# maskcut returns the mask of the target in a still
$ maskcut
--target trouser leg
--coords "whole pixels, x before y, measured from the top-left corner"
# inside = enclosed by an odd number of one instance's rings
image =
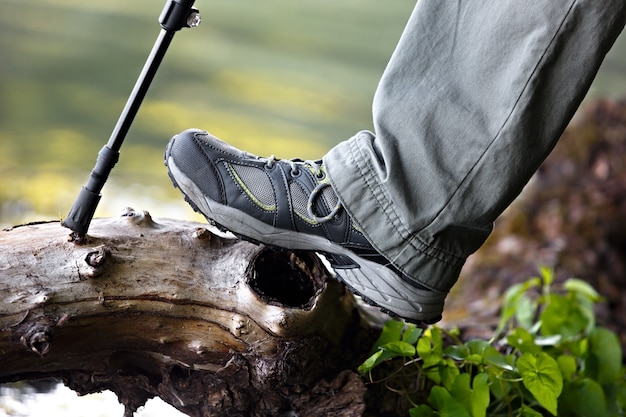
[[[331,182],[347,210],[376,248],[406,274],[425,286],[447,292],[456,281],[465,259],[481,245],[490,233],[493,221],[512,202],[553,147],[586,93],[605,55],[624,26],[626,15],[624,0],[595,0],[457,1],[419,0],[378,87],[373,104],[374,132],[362,132],[332,149],[324,158]]]

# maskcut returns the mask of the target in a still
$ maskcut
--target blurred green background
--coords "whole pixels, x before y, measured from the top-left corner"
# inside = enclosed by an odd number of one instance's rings
[[[239,147],[263,155],[275,154],[283,158],[319,158],[331,147],[362,129],[371,129],[371,101],[379,78],[414,6],[414,0],[324,0],[308,1],[282,0],[196,0],[204,21],[199,28],[178,32],[122,148],[120,160],[105,187],[96,217],[115,215],[125,206],[148,210],[156,217],[197,218],[171,185],[162,162],[163,149],[171,136],[191,126],[205,129]],[[0,0],[0,226],[65,217],[94,164],[98,150],[106,143],[160,29],[157,21],[164,1]],[[623,34],[606,62],[588,97],[626,97],[626,40]]]

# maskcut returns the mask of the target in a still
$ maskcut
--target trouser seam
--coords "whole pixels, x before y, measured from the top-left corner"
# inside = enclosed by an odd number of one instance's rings
[[[421,240],[418,236],[412,235],[412,239],[411,239],[406,243],[416,250],[432,258],[445,263],[452,266],[462,266],[464,263],[466,258],[449,252],[435,246],[427,244]]]
[[[366,185],[371,191],[378,205],[382,210],[382,212],[387,218],[396,231],[401,234],[401,239],[405,240],[410,234],[403,225],[399,217],[393,208],[393,204],[384,195],[384,191],[375,180],[372,183],[373,174],[375,170],[371,165],[369,160],[363,155],[359,146],[353,146],[353,152],[358,153],[357,161],[361,161],[365,163],[366,167],[364,167],[359,163],[356,164],[360,175],[364,180]],[[394,217],[390,215],[394,213]]]
[[[455,189],[451,194],[449,198],[430,224],[433,224],[446,210],[450,205],[451,202],[462,189],[471,177],[477,166],[489,152],[498,138],[502,136],[503,131],[507,125],[516,109],[517,109],[524,94],[528,89],[529,84],[534,78],[540,65],[543,61],[549,49],[551,48],[569,16],[578,0],[573,0],[563,17],[558,27],[538,59],[513,105],[509,113],[501,126],[471,167]]]

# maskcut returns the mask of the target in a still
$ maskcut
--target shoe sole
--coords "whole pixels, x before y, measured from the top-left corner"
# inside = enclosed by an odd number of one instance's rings
[[[236,209],[218,203],[205,197],[201,190],[177,166],[169,154],[169,145],[165,164],[168,168],[168,174],[174,186],[181,191],[185,199],[195,211],[201,213],[211,222],[245,240],[257,244],[261,243],[272,246],[295,250],[305,250],[346,256],[358,264],[358,268],[335,270],[339,280],[345,284],[349,290],[363,298],[367,303],[379,308],[387,314],[400,317],[410,322],[431,324],[441,319],[445,294],[414,287],[402,279],[391,270],[375,262],[364,259],[348,249],[320,236],[279,229],[265,223]],[[423,300],[418,302],[413,300]]]

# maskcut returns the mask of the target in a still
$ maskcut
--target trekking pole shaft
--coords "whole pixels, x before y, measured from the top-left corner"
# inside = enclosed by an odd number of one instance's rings
[[[145,96],[157,70],[175,33],[162,29],[156,42],[130,95],[107,144],[99,151],[96,164],[90,174],[87,184],[82,187],[76,200],[66,219],[63,220],[62,225],[69,228],[80,235],[86,234],[101,197],[100,193],[119,157],[119,151]]]
[[[68,215],[60,224],[70,229],[81,237],[86,234],[98,204],[101,197],[100,193],[111,171],[119,159],[119,151],[162,60],[176,32],[183,27],[190,27],[189,19],[192,15],[192,6],[195,0],[167,0],[159,19],[162,29],[151,51],[113,131],[107,143],[100,151],[94,168],[90,174],[87,184],[82,187],[77,198]],[[194,23],[194,27],[199,23],[199,16],[197,10],[193,9],[197,19]]]
[[[162,60],[174,36],[174,32],[169,31],[162,29],[133,89],[106,146],[115,151],[119,151],[146,94]]]

